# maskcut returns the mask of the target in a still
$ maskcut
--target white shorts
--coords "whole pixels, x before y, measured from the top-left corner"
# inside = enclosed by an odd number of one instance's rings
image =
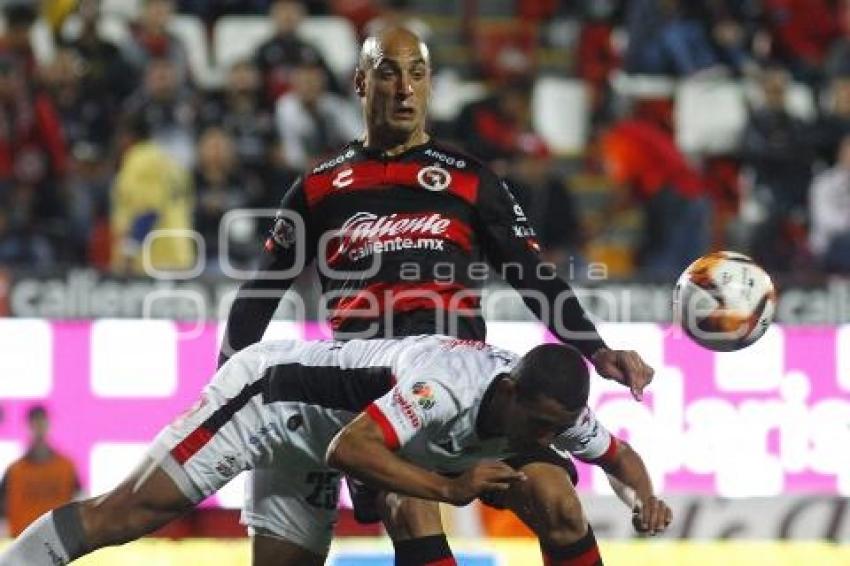
[[[205,389],[199,402],[165,428],[156,438],[149,454],[172,479],[189,499],[196,503],[217,491],[242,471],[255,470],[249,482],[242,522],[247,525],[250,533],[279,537],[322,555],[328,552],[337,515],[339,473],[324,464],[324,448],[339,426],[322,418],[312,418],[300,402],[263,403],[262,390],[261,348],[252,347],[235,356],[215,376]],[[297,362],[303,343],[293,341],[291,361]]]

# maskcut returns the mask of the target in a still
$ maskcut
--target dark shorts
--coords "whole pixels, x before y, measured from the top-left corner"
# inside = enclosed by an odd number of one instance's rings
[[[542,447],[504,460],[506,464],[517,470],[530,463],[548,463],[563,468],[567,473],[574,487],[578,482],[578,473],[571,458],[562,456],[551,449]],[[375,501],[379,491],[351,478],[346,477],[353,505],[355,518],[358,522],[365,524],[378,523],[380,520]],[[492,492],[478,497],[481,502],[493,508],[501,509],[505,508],[503,492]]]

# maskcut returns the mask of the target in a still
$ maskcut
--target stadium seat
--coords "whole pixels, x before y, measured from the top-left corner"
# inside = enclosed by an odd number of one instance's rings
[[[170,31],[182,41],[187,50],[190,69],[195,80],[201,87],[208,88],[218,86],[220,82],[220,76],[213,69],[209,61],[209,52],[207,40],[203,23],[197,16],[180,14],[174,17],[169,26]]]
[[[48,25],[43,19],[39,18],[35,23],[30,30],[30,41],[36,60],[40,64],[51,62],[55,54],[55,43],[52,34]],[[0,16],[0,34],[5,33],[6,29],[6,19]]]
[[[213,34],[213,45],[214,61],[221,73],[237,62],[252,57],[257,48],[273,34],[273,25],[269,18],[262,16],[224,16],[216,22]]]
[[[542,77],[535,82],[532,100],[534,129],[544,138],[551,149],[557,154],[572,154],[580,152],[585,148],[588,136],[588,114],[589,98],[586,84],[582,80]]]
[[[107,17],[107,15],[120,17],[127,21],[132,21],[138,18],[141,12],[142,0],[101,0],[101,14]]]
[[[817,111],[815,97],[810,87],[805,84],[799,83],[791,83],[788,88],[786,100],[786,108],[789,113],[802,120],[807,121],[813,121],[816,117]],[[757,82],[755,81],[744,81],[743,86],[745,96],[748,103],[752,106],[757,108],[763,104],[763,94]]]
[[[347,21],[338,17],[327,16],[306,18],[299,33],[307,41],[313,44],[322,54],[332,71],[342,80],[348,79],[356,63],[358,44],[354,29]],[[239,60],[251,57],[259,46],[273,34],[272,22],[266,16],[224,16],[216,23],[213,36],[213,45],[216,64],[220,70],[224,70]]]
[[[340,79],[344,81],[350,78],[356,64],[359,50],[358,42],[354,28],[348,21],[343,18],[335,16],[317,16],[308,18],[303,22],[299,35],[319,49],[333,73]]]
[[[680,81],[677,89],[676,104],[677,143],[686,153],[717,154],[733,152],[737,147],[741,133],[747,122],[750,107],[757,108],[763,104],[762,92],[757,82],[751,81],[740,82],[727,79],[719,80],[708,80],[693,79]],[[816,103],[811,89],[803,84],[795,83],[789,86],[786,108],[791,114],[805,121],[812,121],[816,116]]]
[[[746,124],[748,111],[742,90],[738,82],[730,80],[705,80],[694,79],[681,81],[676,90],[675,122],[676,126],[676,139],[679,146],[685,153],[698,154],[718,154],[731,152],[737,147],[740,135]]]
[[[130,28],[127,20],[122,17],[114,15],[102,15],[98,23],[98,34],[103,39],[109,41],[119,47],[123,46],[130,40],[131,34]],[[63,24],[61,32],[63,38],[67,40],[72,40],[78,38],[81,32],[81,20],[77,14],[70,14]]]
[[[487,89],[482,83],[476,82],[461,81],[457,73],[446,70],[435,75],[429,109],[430,118],[440,122],[449,122],[455,119],[466,104],[482,99],[487,95]]]
[[[56,48],[54,38],[49,26],[43,19],[39,18],[30,30],[30,40],[35,58],[40,65],[46,64],[54,59]]]

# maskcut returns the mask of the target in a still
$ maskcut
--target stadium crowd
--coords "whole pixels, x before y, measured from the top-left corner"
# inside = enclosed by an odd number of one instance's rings
[[[273,208],[290,181],[329,151],[362,134],[360,111],[349,82],[353,69],[333,68],[327,54],[300,33],[305,21],[315,16],[343,17],[358,38],[383,22],[405,22],[427,36],[434,59],[435,84],[479,84],[477,95],[458,100],[454,112],[434,117],[433,130],[470,149],[506,178],[537,225],[549,259],[563,266],[594,261],[606,263],[612,276],[669,278],[707,249],[732,248],[747,252],[776,273],[838,273],[850,271],[850,2],[843,0],[568,0],[476,2],[472,0],[244,1],[136,0],[120,15],[98,0],[6,0],[0,46],[0,265],[37,269],[55,266],[89,266],[121,274],[141,274],[142,243],[153,229],[194,229],[204,239],[207,270],[217,271],[220,246],[226,244],[230,260],[249,266],[267,222],[232,222],[222,239],[218,228],[226,212],[239,208]],[[737,81],[750,89],[742,125],[731,142],[711,151],[685,147],[679,132],[681,84]],[[556,148],[534,127],[535,83],[547,75],[581,81],[586,95],[586,140],[577,152]],[[206,60],[218,22],[235,15],[268,15],[274,30],[249,56],[219,65],[218,79],[197,75],[195,46],[174,30],[175,17],[199,21]],[[169,238],[152,243],[150,259],[158,269],[187,268],[201,249],[190,241]],[[801,112],[792,102],[799,91],[807,95],[811,107]],[[705,107],[698,112],[722,121],[723,108]],[[35,39],[41,31],[52,49],[40,54]],[[125,34],[108,33],[118,21]]]

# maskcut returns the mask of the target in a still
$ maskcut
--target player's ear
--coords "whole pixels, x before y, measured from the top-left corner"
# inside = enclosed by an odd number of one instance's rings
[[[355,72],[354,79],[354,83],[355,91],[358,97],[364,97],[366,92],[365,83],[365,73],[362,68],[358,67]]]

